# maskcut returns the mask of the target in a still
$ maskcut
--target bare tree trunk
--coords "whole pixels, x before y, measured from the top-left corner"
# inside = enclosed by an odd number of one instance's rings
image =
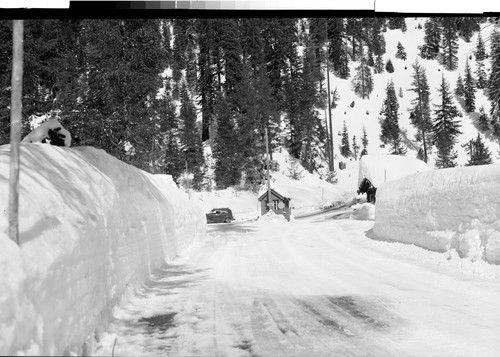
[[[19,184],[20,154],[21,121],[22,107],[22,89],[23,67],[23,20],[13,20],[13,60],[11,102],[10,154],[10,167],[9,210],[9,237],[19,245]]]

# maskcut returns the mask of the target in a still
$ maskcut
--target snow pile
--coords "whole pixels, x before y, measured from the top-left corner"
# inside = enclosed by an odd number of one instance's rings
[[[167,176],[153,176],[120,161],[102,151],[87,147],[72,149],[40,144],[23,144],[21,149],[20,200],[20,247],[8,238],[8,203],[6,199],[0,201],[0,270],[0,355],[33,354],[53,355],[84,354],[91,350],[94,337],[107,321],[113,308],[126,292],[132,292],[137,285],[149,277],[153,270],[173,258],[186,246],[205,237],[206,231],[205,217],[202,211],[191,204]],[[9,145],[0,147],[0,197],[8,197]]]
[[[377,192],[376,215],[373,233],[380,238],[414,244],[421,247],[440,252],[455,249],[461,257],[466,257],[475,260],[483,259],[491,263],[500,264],[500,194],[500,164],[455,168],[429,171],[408,176],[403,179],[386,183],[379,187]]]
[[[72,138],[70,132],[63,127],[57,119],[51,119],[44,122],[37,127],[24,138],[21,142],[30,143],[50,143],[54,145],[61,146],[70,147]]]
[[[353,219],[362,220],[371,220],[371,221],[375,220],[375,205],[370,203],[366,203],[362,204],[353,206],[353,211],[351,215],[352,220]]]
[[[397,155],[365,155],[360,160],[359,166],[358,185],[359,186],[362,180],[366,177],[376,188],[388,181],[396,180],[408,175],[420,172],[431,170],[432,168],[424,162],[415,158]]]
[[[273,211],[271,210],[266,213],[267,214],[262,215],[258,218],[258,222],[266,223],[273,222],[288,222],[286,218],[282,215],[281,214],[277,214]]]

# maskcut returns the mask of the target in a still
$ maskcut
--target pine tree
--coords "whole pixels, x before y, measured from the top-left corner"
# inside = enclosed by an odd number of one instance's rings
[[[493,162],[492,160],[491,153],[482,140],[481,135],[478,133],[476,140],[472,139],[466,144],[462,145],[469,156],[469,159],[466,166],[471,166],[491,164]]]
[[[354,156],[355,161],[356,160],[358,159],[358,155],[359,149],[360,148],[358,143],[357,142],[355,134],[352,139],[352,152]]]
[[[385,68],[388,73],[393,73],[394,71],[394,67],[391,60],[389,58],[386,63],[386,64]]]
[[[347,38],[346,29],[344,23],[344,19],[340,18],[330,18],[328,21],[328,29],[327,31],[329,43],[328,47],[329,51],[329,58],[333,65],[334,72],[339,78],[346,79],[350,77],[349,58],[347,51]]]
[[[180,99],[181,103],[179,120],[181,124],[180,133],[181,148],[183,152],[183,157],[187,167],[186,170],[194,175],[193,184],[195,189],[200,189],[203,178],[203,173],[202,168],[204,164],[203,148],[201,140],[201,133],[199,133],[196,127],[196,111],[189,94],[185,82],[181,87]]]
[[[466,42],[470,42],[471,36],[472,38],[473,33],[480,30],[480,27],[478,21],[480,19],[473,17],[457,17],[456,20],[457,28],[459,35],[463,37],[463,38]]]
[[[475,92],[476,90],[474,81],[469,64],[468,59],[466,61],[464,80],[464,91],[465,107],[465,111],[469,113],[475,111]]]
[[[450,71],[457,69],[458,65],[458,58],[457,54],[458,50],[458,40],[456,24],[455,19],[450,17],[446,17],[442,19],[443,30],[442,39],[442,44],[443,54],[442,58],[443,62],[443,66]]]
[[[401,29],[404,33],[406,30],[406,22],[404,17],[389,17],[388,20],[388,28],[392,30],[395,29]]]
[[[360,154],[360,158],[361,157],[368,154],[368,149],[367,151],[368,145],[368,139],[366,129],[364,125],[363,124],[363,129],[362,144],[363,148]]]
[[[345,120],[343,123],[342,137],[341,141],[340,150],[341,155],[345,157],[346,158],[350,157],[352,154],[349,138],[348,130],[346,124]]]
[[[485,131],[489,130],[489,119],[487,115],[483,106],[482,105],[479,109],[478,125],[480,129],[480,130]]]
[[[476,86],[478,89],[482,89],[486,88],[487,84],[487,76],[486,72],[484,68],[484,63],[482,60],[476,62],[476,71],[475,73],[477,78],[476,82]]]
[[[374,69],[374,73],[383,73],[384,71],[384,64],[383,60],[382,55],[377,55],[375,62]]]
[[[419,47],[420,51],[420,56],[425,59],[432,59],[436,58],[439,52],[440,48],[441,38],[442,32],[440,24],[438,18],[431,18],[427,20],[424,26],[425,35],[424,38],[424,45]]]
[[[411,123],[417,128],[418,132],[417,139],[422,141],[422,153],[423,161],[427,163],[427,155],[430,151],[432,147],[431,140],[433,130],[430,109],[430,88],[428,84],[425,70],[417,61],[413,66],[414,71],[412,84],[412,88],[411,90],[415,92],[417,96],[412,102],[413,106],[411,118]]]
[[[403,92],[402,87],[400,87],[398,92],[398,96],[401,98],[403,98],[404,94],[403,96]]]
[[[475,57],[476,61],[484,61],[484,60],[486,57],[486,52],[485,47],[481,34],[481,32],[478,33],[477,45],[476,43]]]
[[[404,150],[401,144],[401,137],[398,119],[398,112],[399,106],[392,80],[388,84],[386,90],[386,99],[385,99],[380,113],[383,117],[381,123],[381,133],[380,138],[383,143],[391,145],[391,154],[404,155]]]
[[[461,74],[459,73],[455,89],[455,94],[459,96],[463,96],[465,92],[465,88]]]
[[[361,61],[360,65],[356,68],[357,72],[352,81],[354,92],[363,99],[368,98],[373,90],[373,80],[371,71],[370,67],[366,65],[364,57]]]
[[[490,112],[491,122],[491,126],[494,135],[498,138],[500,138],[500,33],[496,31],[491,34],[491,71],[488,83],[488,98],[491,104]]]
[[[453,103],[451,94],[449,89],[449,85],[443,75],[441,85],[438,89],[441,97],[441,102],[439,105],[435,105],[434,134],[434,141],[438,151],[437,153],[436,166],[442,168],[452,167],[456,166],[456,161],[457,154],[454,150],[454,146],[457,141],[457,137],[461,132],[459,129],[461,125],[458,120],[454,119],[460,115],[459,111]]]
[[[395,56],[397,58],[402,60],[406,60],[407,58],[407,53],[405,52],[405,48],[403,46],[400,42],[398,42],[397,47],[397,52]]]
[[[216,135],[214,141],[213,158],[215,159],[214,172],[214,177],[217,187],[222,189],[239,184],[241,176],[241,169],[239,163],[241,162],[240,149],[238,144],[234,126],[234,119],[228,101],[223,98],[217,98],[215,107],[216,123]]]

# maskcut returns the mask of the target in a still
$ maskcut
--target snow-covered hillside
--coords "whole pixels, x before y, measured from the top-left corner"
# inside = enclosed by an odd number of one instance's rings
[[[169,176],[148,174],[118,160],[101,150],[85,147],[70,149],[41,144],[23,144],[21,148],[20,203],[20,247],[8,237],[8,199],[0,200],[0,291],[0,355],[62,355],[88,353],[92,347],[93,335],[108,319],[113,308],[127,292],[131,293],[142,282],[150,277],[151,272],[194,243],[204,239],[206,232],[206,219],[200,208],[188,201],[187,196],[177,188]],[[0,197],[8,198],[9,156],[9,145],[0,147]]]
[[[414,92],[410,91],[413,72],[412,64],[417,61],[425,68],[431,93],[431,110],[433,114],[434,104],[439,104],[439,97],[438,88],[443,76],[450,85],[450,89],[454,90],[459,73],[464,76],[465,63],[468,58],[471,70],[475,71],[476,62],[473,54],[477,43],[477,32],[468,43],[460,38],[457,56],[459,60],[458,69],[454,71],[448,71],[436,60],[425,60],[420,57],[418,47],[424,43],[424,32],[423,28],[426,18],[406,18],[407,31],[403,33],[400,29],[394,30],[389,29],[384,33],[386,44],[386,52],[383,57],[384,63],[390,58],[394,66],[394,73],[385,72],[373,75],[374,89],[369,99],[362,99],[353,92],[351,82],[359,62],[350,62],[350,68],[351,78],[344,80],[336,77],[330,72],[330,78],[332,91],[336,88],[339,95],[338,107],[332,110],[333,130],[334,140],[337,159],[341,159],[338,148],[341,138],[340,134],[345,120],[350,138],[355,135],[359,143],[362,136],[363,124],[366,128],[369,141],[368,154],[389,154],[389,148],[381,148],[379,119],[387,84],[392,79],[397,94],[402,89],[403,97],[397,97],[399,105],[399,126],[406,134],[405,147],[408,147],[407,156],[416,157],[418,150],[418,142],[414,141],[415,129],[409,119],[410,114],[411,102],[416,96]],[[478,130],[475,124],[478,114],[478,109],[483,105],[487,114],[491,106],[482,90],[477,90],[476,95],[476,113],[466,113],[463,109],[463,101],[454,96],[455,104],[464,116],[460,119],[462,134],[458,137],[459,143],[454,146],[458,153],[457,165],[464,165],[467,161],[467,154],[461,145],[477,137]],[[492,154],[494,162],[500,162],[500,152],[498,139],[491,138],[490,133],[486,133],[486,142]],[[488,23],[483,23],[481,32],[482,38],[486,39],[493,30],[495,25]],[[402,44],[407,54],[407,60],[402,60],[395,57],[398,41]],[[490,62],[487,58],[484,62],[487,74],[489,74]],[[435,154],[429,157],[429,163],[434,164]],[[489,52],[489,41],[486,46]],[[354,101],[354,107],[350,106]]]

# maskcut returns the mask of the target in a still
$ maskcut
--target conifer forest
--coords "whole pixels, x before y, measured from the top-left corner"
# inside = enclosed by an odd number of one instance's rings
[[[72,133],[74,146],[87,145],[103,149],[121,160],[149,172],[171,174],[177,183],[185,171],[192,173],[194,189],[204,189],[213,180],[219,189],[242,183],[248,187],[260,184],[265,160],[267,131],[271,148],[283,147],[309,171],[313,172],[331,156],[327,112],[343,94],[328,88],[326,73],[352,81],[352,89],[360,99],[373,96],[373,74],[394,71],[393,63],[382,59],[387,50],[383,34],[388,29],[407,30],[404,17],[346,18],[263,18],[89,19],[30,19],[24,23],[23,136],[29,133],[31,118],[43,115],[55,117]],[[417,63],[408,63],[408,70],[413,72],[412,95],[415,99],[410,121],[418,131],[418,140],[422,145],[418,154],[425,162],[432,147],[437,150],[436,166],[455,167],[453,146],[460,128],[457,124],[457,108],[449,101],[452,95],[461,95],[467,112],[479,112],[479,126],[500,141],[500,33],[495,30],[487,41],[479,36],[474,54],[477,68],[466,67],[456,83],[448,83],[444,77],[439,89],[440,101],[430,101],[426,70]],[[468,41],[485,25],[499,20],[485,17],[432,17],[424,20],[425,42],[419,46],[421,59],[440,61],[447,71],[456,71],[458,38]],[[12,42],[12,21],[0,20],[0,145],[9,143],[10,93]],[[384,104],[380,114],[381,140],[393,153],[404,155],[397,115],[398,87],[387,82]],[[343,134],[340,149],[337,142],[335,150],[344,155],[366,155],[367,139],[364,130],[355,137]],[[464,146],[470,155],[469,165],[487,162],[489,153],[479,135]],[[489,111],[475,106],[476,91],[484,91],[491,105]],[[204,148],[210,145],[213,165],[209,170]],[[406,59],[405,49],[399,42],[395,58]],[[488,74],[483,68],[487,60],[491,66]]]

